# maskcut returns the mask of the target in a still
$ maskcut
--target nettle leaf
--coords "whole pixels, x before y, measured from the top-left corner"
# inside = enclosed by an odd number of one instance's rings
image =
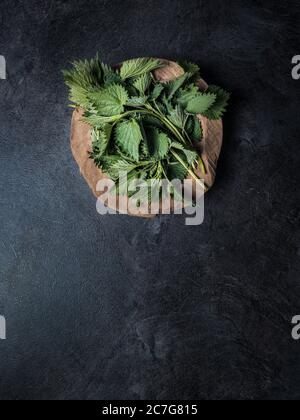
[[[89,96],[91,100],[95,105],[100,115],[107,116],[112,116],[124,113],[124,107],[129,98],[126,89],[120,85],[113,84],[98,91],[93,92]]]
[[[142,116],[142,119],[145,126],[152,126],[162,130],[165,128],[163,123],[156,117],[148,114]]]
[[[97,54],[95,59],[81,61],[77,61],[73,63],[73,69],[63,71],[65,82],[69,87],[79,86],[87,90],[94,88],[100,87],[103,81],[103,75],[102,64]]]
[[[138,172],[138,171],[134,169],[130,171],[132,172],[126,172],[128,173],[127,177],[123,177],[118,179],[117,185],[114,187],[112,191],[115,189],[116,192],[121,195],[128,195],[128,198],[133,193],[128,191],[130,186],[131,186],[132,182],[137,181],[137,183],[139,179],[143,179],[145,175],[143,172]]]
[[[181,144],[176,142],[172,142],[171,145],[171,147],[184,153],[184,161],[185,159],[190,167],[198,158],[199,157],[196,151],[187,149]]]
[[[82,120],[93,127],[100,128],[104,126],[102,125],[113,123],[121,119],[122,115],[117,115],[108,117],[97,114],[95,110],[91,109],[93,110],[87,111],[85,112],[83,117]]]
[[[163,171],[164,168],[161,161],[158,161],[157,167],[157,171],[155,175],[155,179],[162,179],[164,174]]]
[[[160,101],[155,103],[156,106],[155,107],[161,114],[166,115],[170,113],[173,109],[173,107],[172,103],[167,101],[167,100],[164,95],[164,97],[162,97]]]
[[[72,86],[71,88],[70,86],[70,91],[69,98],[71,102],[84,109],[86,109],[90,106],[90,102],[89,95],[91,92],[91,90],[86,90],[86,89],[79,86]]]
[[[185,74],[181,76],[175,80],[170,82],[166,85],[166,89],[168,97],[168,100],[171,100],[179,89],[183,86],[186,81],[192,76],[190,73],[185,73]]]
[[[178,150],[184,150],[184,145],[180,143],[176,142],[172,142],[170,147]]]
[[[203,115],[209,119],[214,120],[216,120],[222,118],[227,109],[228,103],[230,98],[230,94],[228,92],[217,86],[212,85],[208,88],[206,92],[211,94],[215,94],[216,96],[216,100],[212,107],[207,110]]]
[[[193,116],[190,116],[187,123],[186,128],[186,130],[190,137],[195,141],[200,141],[203,137],[203,132],[201,122],[197,115]]]
[[[194,85],[191,85],[184,89],[180,89],[176,97],[177,102],[185,108],[186,108],[187,104],[199,93],[199,91],[198,87]]]
[[[120,74],[122,79],[125,80],[129,78],[136,78],[146,73],[149,73],[154,70],[161,67],[162,65],[160,61],[155,59],[149,58],[137,58],[139,59],[135,59],[124,62],[121,68]]]
[[[200,69],[198,65],[190,62],[184,61],[179,63],[181,66],[185,71],[185,72],[189,73],[193,76],[200,73]]]
[[[150,157],[150,155],[147,139],[143,138],[141,142],[141,150],[140,155],[143,157],[141,158],[146,158]]]
[[[158,166],[159,162],[155,162],[150,169],[149,174],[149,179],[152,179],[153,180],[158,170]]]
[[[150,74],[148,73],[147,73],[137,78],[133,83],[133,85],[137,91],[141,94],[141,96],[145,95],[146,91],[149,89],[152,79]]]
[[[122,80],[118,71],[116,69],[116,71],[109,66],[105,64],[102,64],[103,75],[104,85],[107,86],[111,85],[112,84],[121,84],[122,82]]]
[[[135,120],[131,120],[122,122],[117,124],[115,132],[116,134],[116,143],[123,153],[124,153],[136,161],[139,161],[139,147],[141,142],[143,138],[139,124]]]
[[[216,101],[217,96],[215,94],[207,93],[198,93],[195,97],[188,102],[186,109],[187,112],[191,114],[203,114],[209,110]]]
[[[136,90],[134,86],[129,83],[123,82],[122,82],[125,87],[127,92],[130,98],[131,97],[139,97],[140,95],[138,91]],[[142,96],[144,96],[143,94]]]
[[[69,70],[64,70],[63,74],[65,82],[70,89],[70,99],[73,103],[86,109],[89,105],[89,101],[88,97],[89,93],[95,89],[99,89],[102,86],[103,78],[102,64],[97,54],[95,59],[81,61],[77,61],[73,63],[73,69]]]
[[[170,141],[168,137],[165,133],[160,132],[157,128],[151,127],[146,130],[147,140],[148,138],[148,144],[150,155],[156,159],[156,160],[160,160],[164,159],[167,155],[170,147]]]
[[[185,128],[184,127],[186,116],[184,112],[184,111],[180,105],[179,104],[176,108],[171,111],[168,117],[169,120],[177,127],[181,129]]]
[[[164,106],[165,110],[167,113],[168,114],[172,113],[173,109],[174,110],[172,102],[164,95],[163,96],[161,100],[163,107],[161,107],[162,111]]]
[[[171,162],[168,167],[168,171],[167,176],[168,174],[168,179],[172,181],[175,180],[185,180],[188,172],[180,163],[176,162]]]
[[[125,172],[128,174],[135,170],[137,167],[137,165],[133,163],[127,161],[123,159],[119,158],[119,159],[115,161],[107,168],[106,173],[111,179],[115,181],[119,179],[120,175],[120,174]]]
[[[95,161],[96,165],[100,167],[104,173],[108,173],[107,172],[113,163],[118,161],[120,160],[120,156],[114,155],[104,155],[100,157],[99,156],[95,158]]]
[[[142,97],[133,97],[129,98],[126,104],[126,106],[135,107],[140,107],[145,105],[148,99],[148,98],[144,96]]]
[[[101,157],[107,150],[111,137],[113,127],[109,124],[107,124],[101,129],[95,129],[92,131],[92,135],[93,155],[96,157]]]
[[[140,155],[141,153],[142,158],[146,158],[150,157],[150,153],[149,148],[148,141],[145,129],[143,123],[143,121],[140,121],[140,127],[142,135],[142,139],[140,147],[141,151]]]
[[[163,91],[164,91],[165,86],[163,84],[159,83],[157,83],[154,88],[150,96],[150,99],[154,101],[158,99]]]
[[[202,127],[201,122],[198,117],[195,117],[194,120],[194,125],[192,134],[193,138],[193,140],[197,140],[200,141],[203,137],[203,131]]]
[[[197,160],[199,156],[198,156],[197,152],[190,150],[184,149],[183,152],[185,155],[187,161],[190,166]]]

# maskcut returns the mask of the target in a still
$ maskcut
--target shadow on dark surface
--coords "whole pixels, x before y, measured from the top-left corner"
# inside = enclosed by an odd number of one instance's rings
[[[7,341],[0,341],[0,399],[298,399],[300,395],[300,372],[299,345],[291,339],[291,319],[299,310],[299,121],[298,116],[300,83],[291,79],[291,58],[298,53],[300,2],[247,1],[151,0],[144,2],[129,0],[30,1],[2,0],[0,15],[0,52],[7,60],[8,80],[0,82],[0,218],[0,313],[7,319]],[[115,63],[134,56],[158,56],[172,59],[185,58],[200,63],[205,80],[224,86],[233,93],[230,111],[225,120],[225,138],[215,188],[207,195],[205,223],[200,227],[187,228],[182,217],[163,217],[148,221],[126,217],[98,217],[94,201],[71,156],[69,145],[70,117],[67,95],[60,72],[73,59],[93,56],[98,50],[105,61]]]

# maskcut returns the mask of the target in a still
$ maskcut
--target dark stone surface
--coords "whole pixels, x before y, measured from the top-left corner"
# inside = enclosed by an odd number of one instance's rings
[[[32,1],[0,0],[0,53],[7,59],[8,81],[0,81],[0,313],[6,317],[8,333],[7,341],[0,341],[0,398],[6,399],[300,399],[300,343],[291,340],[291,318],[300,312],[299,255],[299,105],[300,83],[291,79],[291,58],[300,52],[300,1],[201,0],[122,0]],[[225,141],[215,188],[207,195],[205,223],[198,227],[185,227],[184,217],[163,217],[150,222],[128,217],[97,216],[95,203],[70,154],[69,143],[70,111],[60,71],[73,59],[93,56],[98,50],[105,61],[113,63],[134,56],[152,55],[174,59],[186,58],[200,63],[204,78],[233,91],[231,109],[225,121]]]

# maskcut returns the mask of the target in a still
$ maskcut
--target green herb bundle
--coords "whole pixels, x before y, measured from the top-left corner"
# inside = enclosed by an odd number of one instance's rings
[[[120,173],[126,172],[129,180],[183,180],[189,175],[196,180],[200,180],[195,172],[197,167],[201,168],[202,173],[206,172],[204,164],[193,146],[203,138],[199,114],[216,121],[222,117],[226,109],[230,94],[216,86],[210,86],[205,93],[200,92],[197,83],[200,78],[199,66],[189,63],[180,63],[184,73],[175,80],[168,83],[162,83],[156,80],[153,71],[165,65],[160,60],[141,58],[127,61],[119,68],[114,68],[102,63],[97,55],[96,59],[75,62],[73,69],[64,71],[65,82],[70,87],[70,99],[74,106],[84,109],[84,121],[92,126],[92,140],[93,148],[91,156],[97,166],[118,185]]]

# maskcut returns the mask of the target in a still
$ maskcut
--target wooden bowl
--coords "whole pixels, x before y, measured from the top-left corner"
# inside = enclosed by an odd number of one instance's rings
[[[99,181],[108,178],[98,167],[96,167],[93,160],[89,158],[89,153],[92,149],[91,131],[91,127],[82,121],[83,111],[80,109],[76,109],[73,114],[71,128],[71,147],[73,155],[80,169],[82,175],[96,197],[101,199],[101,194],[98,192],[96,187]],[[207,174],[202,173],[200,166],[197,168],[196,173],[205,183],[209,189],[213,186],[215,179],[217,165],[222,146],[223,138],[223,127],[222,120],[209,120],[203,116],[199,115],[203,130],[203,137],[195,146],[198,153],[201,157],[206,167]],[[154,75],[156,79],[162,82],[169,82],[176,79],[183,74],[183,69],[175,62],[164,60],[160,60],[166,65],[154,71]],[[122,200],[118,200],[117,207],[118,213],[128,214],[126,198],[122,197]],[[205,81],[201,79],[198,83],[199,90],[205,91],[208,86]],[[143,214],[142,208],[139,214],[134,214],[134,216],[149,218],[155,217],[155,215],[149,215]],[[157,215],[163,212],[163,203]]]

